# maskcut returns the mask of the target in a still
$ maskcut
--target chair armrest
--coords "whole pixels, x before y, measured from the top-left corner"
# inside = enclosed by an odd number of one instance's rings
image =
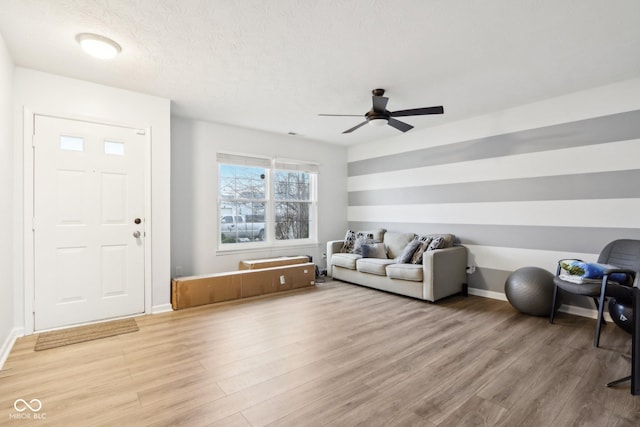
[[[608,282],[609,276],[613,274],[620,273],[626,274],[627,278],[625,283],[621,283],[621,285],[628,286],[633,286],[636,281],[636,277],[638,272],[630,269],[614,268],[607,268],[604,273],[603,282],[604,284],[606,278]]]
[[[331,258],[334,253],[339,253],[344,244],[344,240],[333,240],[333,241],[327,241],[326,252],[327,276],[332,276],[332,265]]]
[[[612,268],[608,268],[604,269],[604,273],[605,275],[609,275],[615,273],[623,273],[631,275],[634,278],[637,273],[637,271],[629,269],[625,269],[616,267],[610,267]]]
[[[431,301],[435,301],[443,297],[458,292],[462,291],[462,285],[467,282],[467,276],[466,272],[467,264],[467,248],[463,246],[454,246],[449,248],[426,251],[423,255],[423,271],[425,286],[425,293],[431,292],[431,295],[425,294],[424,298]]]

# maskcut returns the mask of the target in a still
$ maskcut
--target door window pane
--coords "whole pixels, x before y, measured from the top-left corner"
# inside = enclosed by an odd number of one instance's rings
[[[79,137],[68,136],[62,135],[59,142],[61,150],[73,151],[77,151],[82,152],[83,150],[83,142],[84,142],[83,138]]]
[[[108,141],[104,141],[104,150],[105,154],[115,155],[119,155],[121,156],[125,154],[125,148],[124,143],[120,142]]]

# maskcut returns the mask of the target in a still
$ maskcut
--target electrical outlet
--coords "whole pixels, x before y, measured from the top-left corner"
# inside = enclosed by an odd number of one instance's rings
[[[285,285],[285,277],[286,276],[282,275],[280,277],[280,283],[281,285]]]
[[[175,273],[176,277],[180,277],[182,276],[182,272],[183,270],[182,266],[179,265],[175,267]]]
[[[476,269],[476,266],[474,265],[469,265],[466,270],[467,274],[471,274],[475,273]]]

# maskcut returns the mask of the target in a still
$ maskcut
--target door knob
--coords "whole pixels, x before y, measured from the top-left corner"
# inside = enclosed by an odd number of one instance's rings
[[[135,238],[139,238],[141,235],[140,231],[135,231],[134,230],[133,235]]]

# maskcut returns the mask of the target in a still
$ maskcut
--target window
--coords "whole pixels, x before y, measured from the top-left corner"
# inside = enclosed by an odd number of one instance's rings
[[[104,143],[104,150],[105,154],[116,155],[123,156],[125,153],[125,147],[124,143],[120,142],[111,141],[105,140]]]
[[[79,137],[68,136],[62,135],[60,138],[60,149],[70,151],[83,151],[83,145],[84,141],[83,138]]]
[[[217,156],[219,189],[218,194],[218,210],[220,238],[219,247],[225,249],[236,249],[282,245],[315,241],[316,235],[317,165],[308,163],[260,158],[219,153]]]
[[[304,239],[310,238],[310,231],[313,205],[312,176],[309,172],[303,171],[288,170],[292,165],[280,164],[276,163],[276,169],[274,173],[275,230],[275,240]]]

